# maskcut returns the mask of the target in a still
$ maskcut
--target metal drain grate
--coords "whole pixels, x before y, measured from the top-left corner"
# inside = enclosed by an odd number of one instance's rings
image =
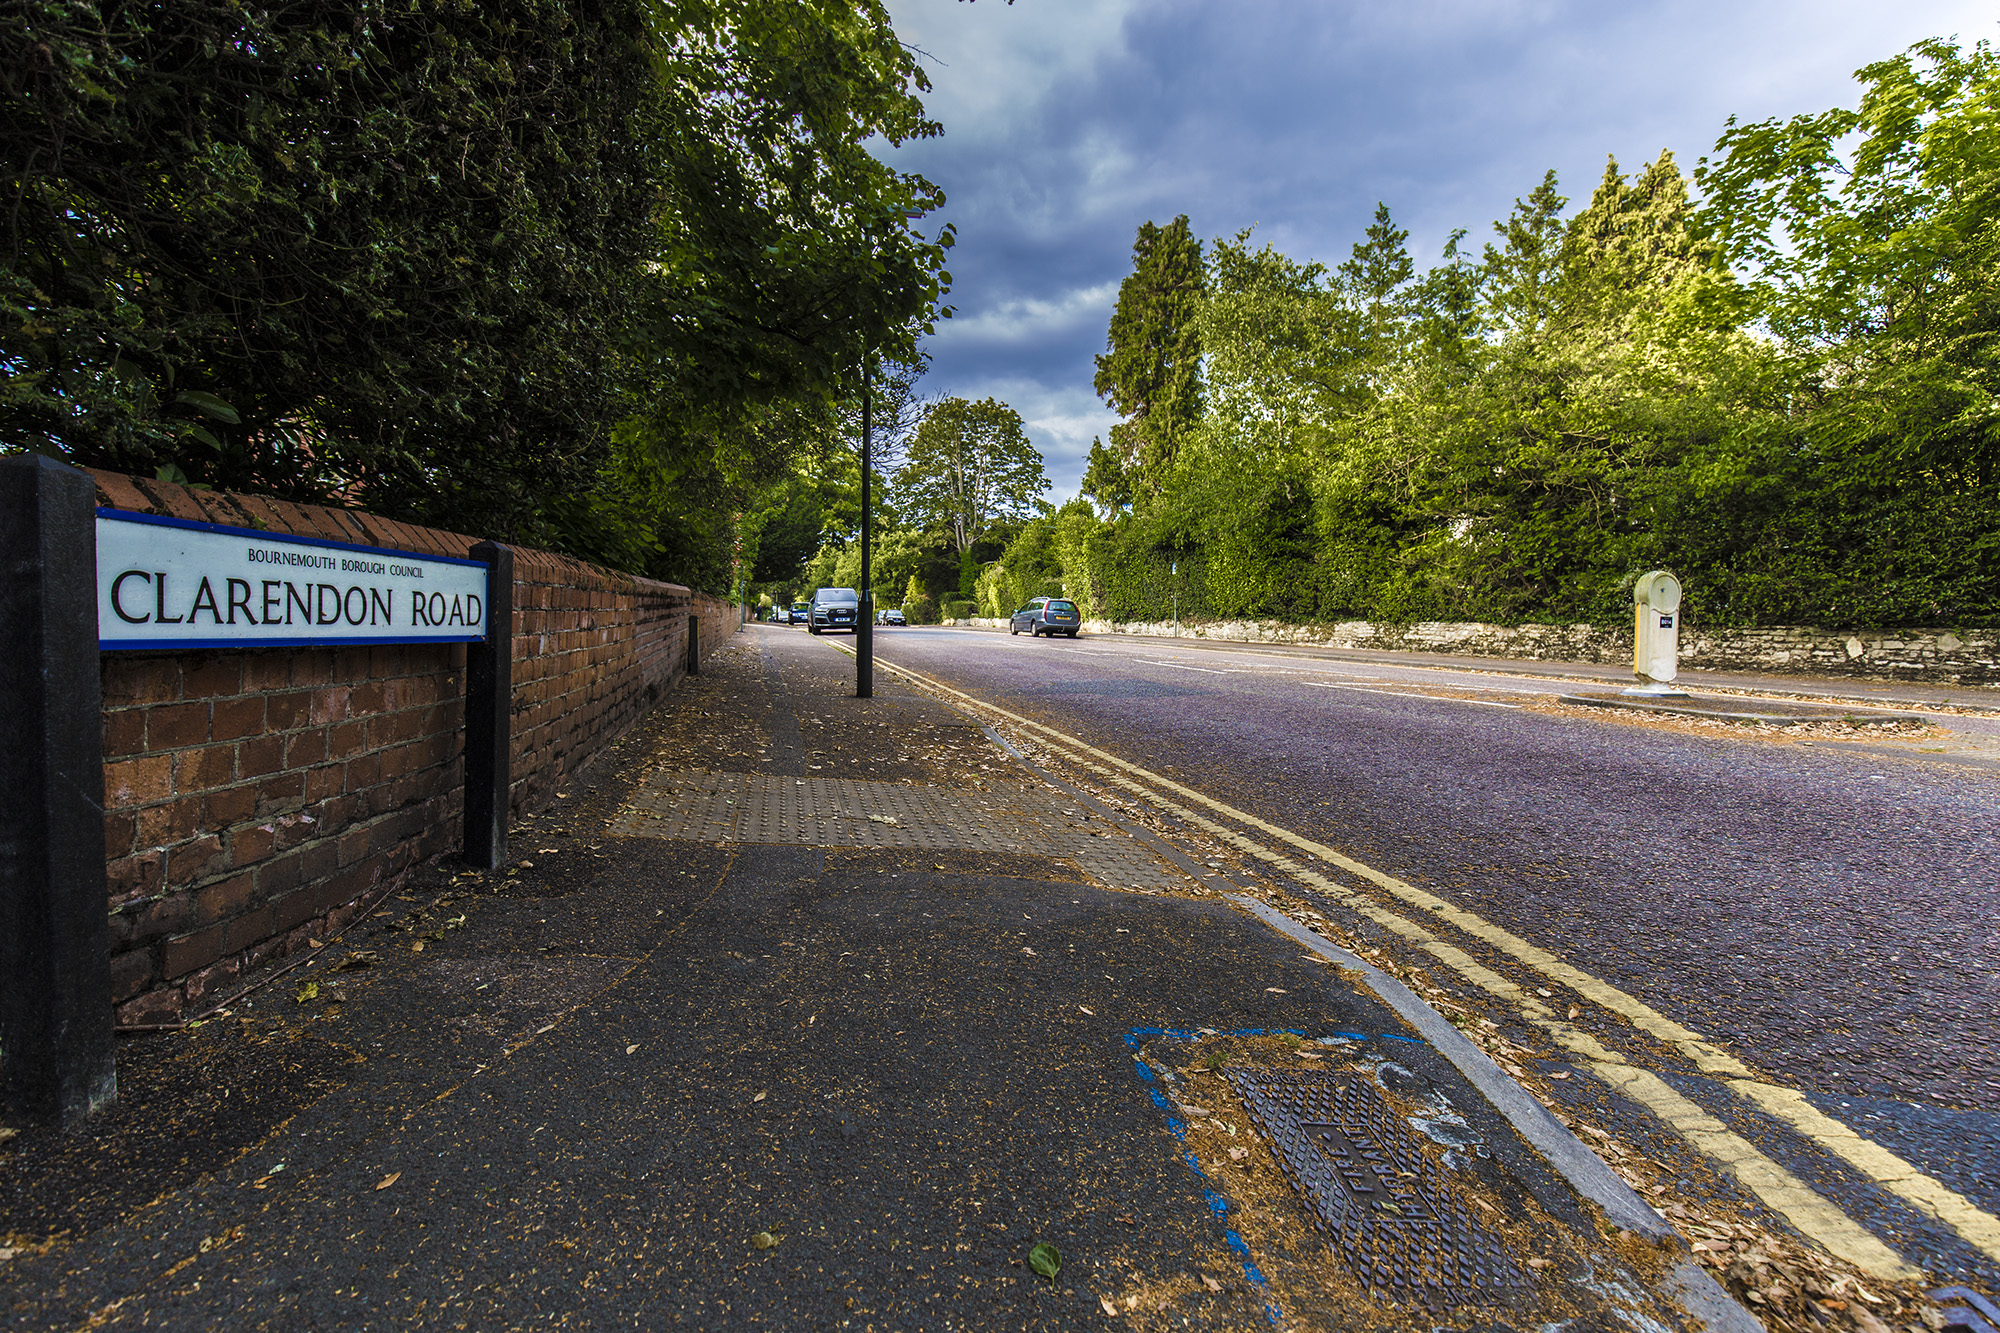
[[[1280,1073],[1230,1067],[1223,1071],[1270,1139],[1290,1183],[1312,1209],[1316,1223],[1362,1282],[1380,1297],[1434,1309],[1499,1303],[1528,1285],[1492,1234],[1471,1218],[1435,1163],[1421,1150],[1413,1132],[1368,1081],[1329,1073]]]

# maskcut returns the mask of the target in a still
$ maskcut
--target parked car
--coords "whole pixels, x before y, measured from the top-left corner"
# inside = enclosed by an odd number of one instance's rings
[[[804,601],[793,603],[790,608],[790,623],[797,624],[809,624],[810,620],[811,604]]]
[[[1033,636],[1063,634],[1073,639],[1077,636],[1081,622],[1080,613],[1075,603],[1069,599],[1046,597],[1037,597],[1013,614],[1010,620],[1010,633],[1017,635],[1025,629]]]
[[[768,612],[765,618],[768,623],[774,623],[785,624],[790,622],[790,613],[789,608],[783,605],[774,605]]]
[[[813,634],[837,630],[858,631],[859,599],[855,590],[850,588],[823,588],[816,591],[811,602],[809,629]]]
[[[883,613],[883,623],[887,625],[900,626],[907,626],[907,621],[903,611],[899,608],[890,608]]]

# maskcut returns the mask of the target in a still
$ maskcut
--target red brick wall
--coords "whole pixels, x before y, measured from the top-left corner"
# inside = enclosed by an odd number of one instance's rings
[[[114,995],[123,1024],[167,1021],[219,998],[241,974],[371,910],[414,866],[461,847],[464,645],[399,645],[346,648],[120,652],[102,654],[108,871]],[[735,609],[715,599],[538,550],[516,548],[511,807],[517,814],[544,805],[561,783],[640,717],[685,670],[687,617],[701,615],[704,654],[736,629]],[[465,556],[474,539],[365,514],[95,473],[102,506],[442,555]]]

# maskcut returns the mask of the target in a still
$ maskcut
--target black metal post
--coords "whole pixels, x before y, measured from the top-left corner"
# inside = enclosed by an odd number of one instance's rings
[[[861,575],[857,616],[857,698],[871,698],[873,681],[873,642],[874,603],[872,587],[872,512],[871,497],[872,473],[872,363],[865,360],[862,401],[861,501]]]
[[[487,633],[485,641],[468,646],[465,741],[464,858],[470,864],[489,869],[500,867],[507,859],[507,830],[511,785],[511,677],[513,626],[513,552],[507,547],[487,540],[473,547],[468,555],[487,564]]]
[[[698,608],[690,606],[688,616],[685,673],[690,676],[700,675],[701,652],[700,645],[700,628],[701,620]]]
[[[34,454],[0,460],[0,626],[8,645],[0,655],[0,914],[0,1085],[8,1109],[36,1119],[70,1124],[115,1101],[117,1089],[109,960],[100,665],[98,647],[94,483],[86,473]]]

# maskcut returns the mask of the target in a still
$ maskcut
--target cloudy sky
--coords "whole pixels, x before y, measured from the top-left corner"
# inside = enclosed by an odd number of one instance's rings
[[[1421,266],[1433,262],[1452,228],[1469,227],[1473,243],[1552,167],[1579,208],[1612,155],[1629,171],[1667,148],[1690,170],[1732,114],[1749,121],[1857,103],[1852,71],[1927,37],[2000,38],[1989,0],[1256,0],[887,0],[901,37],[924,53],[933,91],[925,101],[946,135],[886,156],[942,186],[960,239],[952,261],[958,314],[929,345],[935,360],[924,391],[1003,399],[1019,410],[1047,461],[1057,501],[1075,494],[1090,441],[1113,420],[1089,387],[1137,226],[1187,213],[1198,237],[1228,236],[1247,226],[1288,255],[1334,263],[1345,257],[1380,200],[1389,203]]]

